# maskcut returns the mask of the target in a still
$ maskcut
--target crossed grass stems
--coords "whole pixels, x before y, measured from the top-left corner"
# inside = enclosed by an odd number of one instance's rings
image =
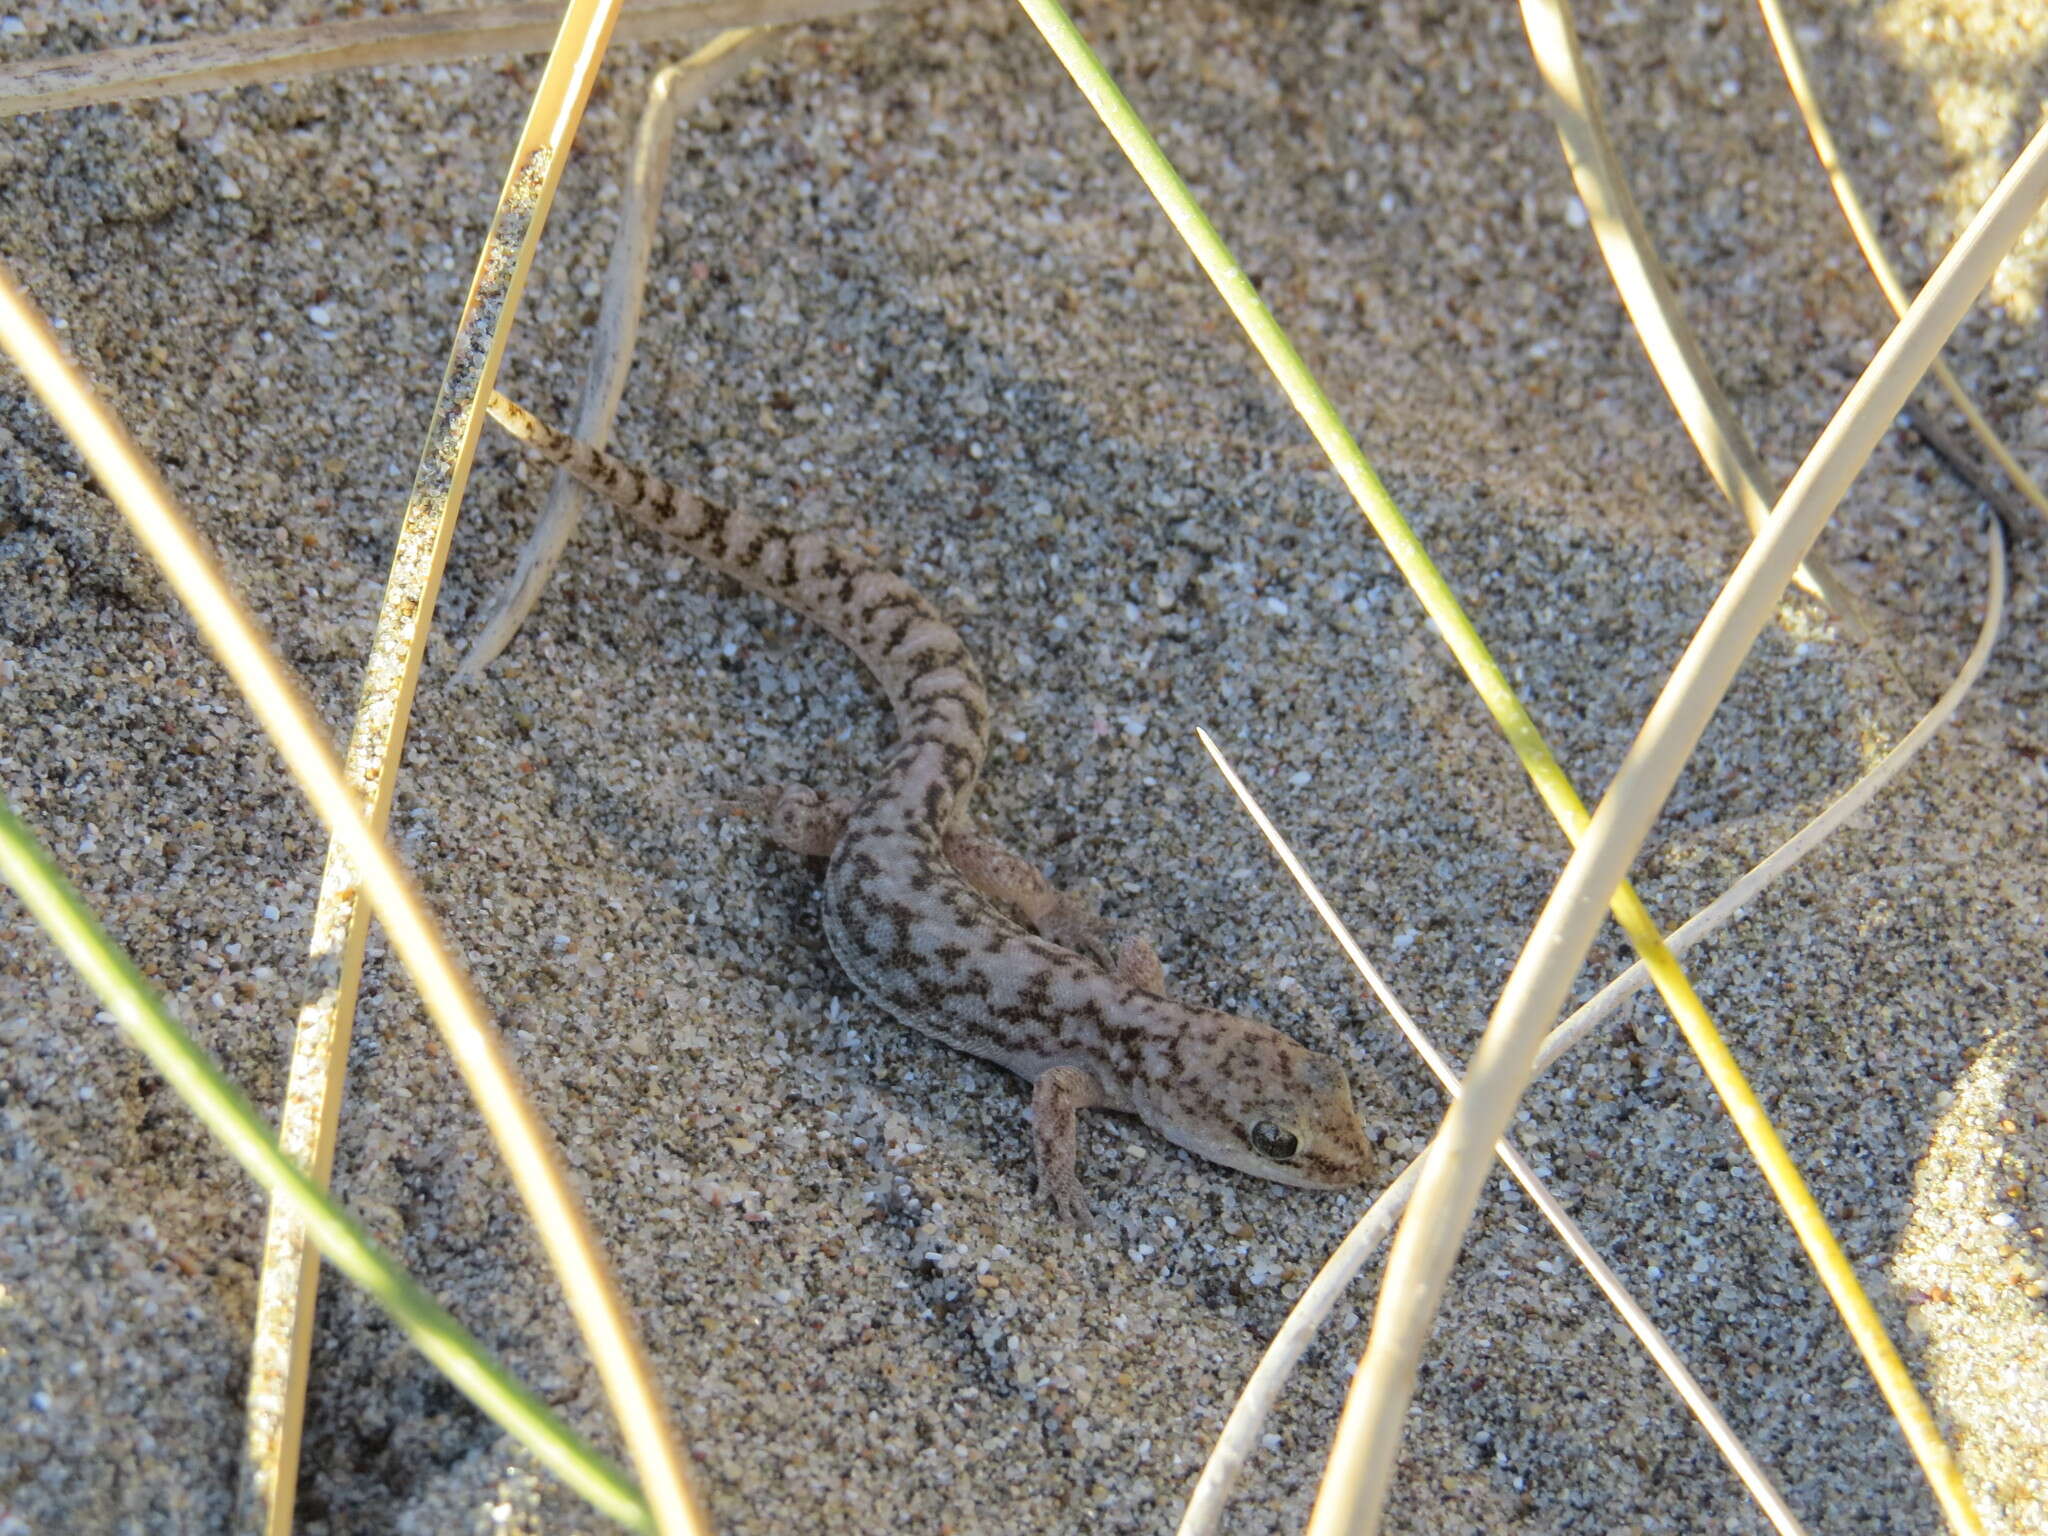
[[[303,1233],[380,1300],[456,1383],[606,1514],[635,1529],[709,1530],[631,1326],[541,1127],[494,1048],[494,1032],[380,838],[396,762],[442,558],[524,273],[618,5],[576,0],[566,13],[473,284],[404,527],[344,775],[280,669],[120,430],[58,362],[54,341],[8,285],[5,340],[152,549],[336,834],[315,932],[337,955],[342,981],[300,1021],[310,1108],[295,1132],[288,1107],[280,1149],[252,1110],[194,1049],[10,814],[0,832],[7,875],[116,1017],[274,1197],[253,1377],[244,1524],[287,1529],[311,1292]],[[338,1104],[340,1057],[369,908],[373,906],[450,1040],[541,1231],[613,1403],[645,1494],[537,1404],[371,1244],[323,1192]],[[1895,776],[1956,707],[1986,661],[2003,610],[2005,529],[1993,522],[1983,626],[1976,646],[1944,699],[1858,785],[1665,946],[1624,884],[1617,912],[1645,955],[1546,1046],[1546,1066],[1654,972],[1812,1254],[1956,1530],[1979,1529],[1948,1451],[1855,1283],[1783,1149],[1734,1068],[1670,953],[1703,937]],[[1320,390],[1169,164],[1054,0],[1019,0],[1183,235],[1410,580],[1569,834],[1584,837],[1589,816]],[[1572,170],[1620,292],[1705,463],[1756,531],[1776,498],[1675,307],[1612,154],[1567,13],[1530,0],[1524,18]],[[2048,186],[2037,139],[1916,304],[1796,481],[1752,555],[1776,538],[1780,575],[1751,573],[1749,607],[1766,613],[1856,468]],[[678,112],[773,46],[768,29],[732,29],[656,80],[635,160],[634,197],[611,274],[578,432],[602,440],[624,383],[666,153]],[[1420,1159],[1376,1204],[1301,1300],[1235,1412],[1182,1520],[1184,1533],[1210,1530],[1291,1363],[1345,1282],[1368,1260],[1423,1166]],[[1403,1410],[1360,1412],[1360,1383],[1408,1373],[1427,1328],[1427,1314],[1375,1332],[1355,1385],[1310,1530],[1320,1534],[1375,1529]],[[1797,1518],[1633,1302],[1505,1145],[1500,1150],[1641,1338],[1778,1530],[1799,1531]],[[1776,0],[1762,0],[1766,23],[1846,214],[1895,310],[1908,309],[1840,167]],[[579,509],[560,493],[465,668],[483,666],[541,590]],[[1396,1020],[1417,1035],[1263,815],[1246,803]],[[1940,379],[2030,506],[2048,508],[1943,369]],[[1867,619],[1834,575],[1808,561],[1799,576],[1868,640]],[[1464,1226],[1453,1198],[1424,1201],[1415,1226],[1451,1235],[1436,1245],[1444,1267]],[[1529,1070],[1495,1064],[1484,1098],[1511,1110]],[[1618,879],[1634,849],[1613,838],[1574,857],[1574,870],[1605,855]],[[1693,738],[1718,699],[1707,685],[1688,704]],[[1653,791],[1636,808],[1644,831],[1663,795]],[[1457,1159],[1446,1153],[1427,1170],[1443,1184]],[[1493,1136],[1465,1160],[1483,1175]],[[279,74],[305,53],[273,48]],[[1204,736],[1233,789],[1243,786]],[[1994,507],[2016,505],[1986,483]],[[1432,1060],[1455,1094],[1454,1070]]]

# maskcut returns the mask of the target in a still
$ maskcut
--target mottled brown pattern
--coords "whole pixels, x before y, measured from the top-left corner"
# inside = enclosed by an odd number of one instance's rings
[[[824,901],[827,938],[841,965],[862,990],[911,1027],[1008,1068],[1032,1083],[1040,1194],[1065,1216],[1083,1221],[1087,1205],[1075,1172],[1077,1111],[1097,1106],[1136,1114],[1172,1141],[1216,1161],[1289,1184],[1332,1188],[1358,1182],[1373,1163],[1341,1066],[1264,1024],[1166,997],[1156,953],[1135,937],[1112,946],[1100,921],[1050,887],[1032,865],[969,828],[965,809],[985,760],[989,712],[980,673],[956,632],[907,582],[818,534],[793,533],[705,501],[563,435],[497,395],[492,417],[543,456],[700,560],[810,619],[850,646],[887,691],[902,734],[883,771],[857,802],[826,802],[805,789],[774,792],[755,808],[785,845],[829,857]]]

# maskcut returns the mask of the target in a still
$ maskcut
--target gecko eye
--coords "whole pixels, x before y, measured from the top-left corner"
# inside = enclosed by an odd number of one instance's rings
[[[1248,1139],[1253,1150],[1265,1157],[1282,1162],[1292,1159],[1298,1151],[1298,1140],[1294,1134],[1269,1121],[1261,1120],[1250,1128]]]

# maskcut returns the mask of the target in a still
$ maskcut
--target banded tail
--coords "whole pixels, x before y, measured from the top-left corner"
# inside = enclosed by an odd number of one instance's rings
[[[595,493],[693,557],[819,625],[848,646],[882,685],[890,700],[905,743],[941,745],[954,789],[934,812],[942,826],[963,811],[986,755],[988,705],[979,670],[954,628],[900,576],[837,544],[824,534],[794,532],[700,498],[556,429],[500,394],[492,393],[487,411],[500,426]]]

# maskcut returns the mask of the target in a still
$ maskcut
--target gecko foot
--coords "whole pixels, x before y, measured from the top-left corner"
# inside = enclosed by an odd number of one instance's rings
[[[1100,1106],[1103,1100],[1096,1078],[1076,1066],[1051,1067],[1035,1080],[1033,1095],[1034,1144],[1038,1169],[1037,1198],[1050,1206],[1058,1217],[1083,1230],[1092,1225],[1088,1201],[1077,1174],[1078,1110]]]
[[[841,839],[854,802],[848,797],[829,797],[801,785],[768,785],[752,790],[737,798],[712,800],[707,807],[718,814],[763,823],[768,837],[780,846],[808,857],[830,857]]]

